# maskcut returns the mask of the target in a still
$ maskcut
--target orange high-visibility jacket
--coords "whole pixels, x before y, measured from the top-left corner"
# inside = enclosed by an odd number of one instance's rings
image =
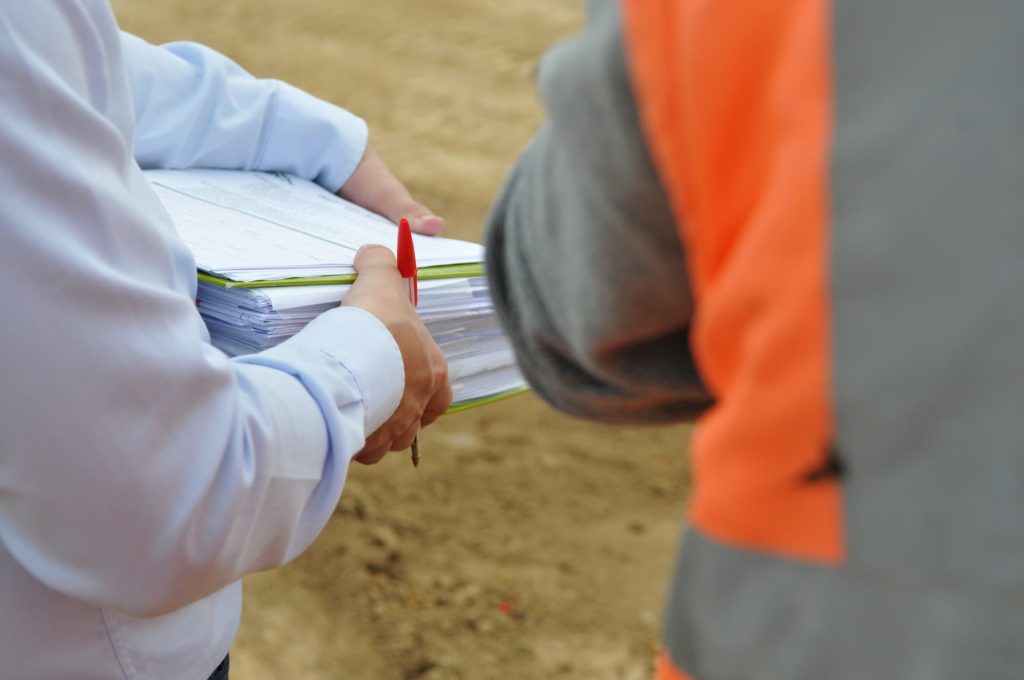
[[[527,375],[542,396],[570,413],[611,422],[663,422],[701,415],[691,448],[695,487],[666,619],[661,677],[701,680],[940,680],[1024,678],[1024,70],[1024,4],[1007,1],[955,2],[627,0],[592,4],[592,26],[545,59],[539,82],[551,119],[514,169],[490,220],[488,264],[495,295]]]

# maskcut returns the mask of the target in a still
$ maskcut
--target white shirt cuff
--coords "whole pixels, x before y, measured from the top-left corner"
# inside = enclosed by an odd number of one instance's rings
[[[246,358],[261,363],[257,357],[279,361],[299,370],[305,378],[313,377],[332,394],[335,404],[340,408],[351,402],[353,386],[361,397],[364,408],[365,436],[371,434],[391,416],[400,402],[404,391],[404,365],[397,343],[384,325],[370,313],[356,308],[344,307],[325,312],[287,341],[276,347]]]

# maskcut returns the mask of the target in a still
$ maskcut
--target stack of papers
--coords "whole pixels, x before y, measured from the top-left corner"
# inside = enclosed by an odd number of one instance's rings
[[[338,305],[355,279],[354,256],[360,246],[375,243],[396,249],[397,226],[340,198],[314,184],[294,177],[251,172],[202,170],[162,171],[145,172],[187,246],[192,249],[200,274],[197,302],[214,344],[230,355],[257,352],[285,341],[321,313]],[[459,410],[525,391],[525,383],[516,366],[513,351],[498,322],[483,273],[483,247],[459,240],[414,235],[420,273],[418,314],[447,358],[454,396],[452,410]]]

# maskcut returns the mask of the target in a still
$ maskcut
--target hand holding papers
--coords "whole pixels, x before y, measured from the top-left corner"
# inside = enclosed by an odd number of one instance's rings
[[[415,233],[438,235],[443,231],[445,224],[444,220],[436,215],[426,206],[416,201],[405,186],[392,172],[377,152],[372,144],[368,143],[359,164],[337,194],[343,198],[395,222],[403,218],[408,218],[412,229]]]
[[[346,202],[314,184],[292,177],[252,172],[189,170],[185,171],[147,171],[147,175],[172,218],[183,240],[192,250],[201,273],[197,301],[213,343],[230,355],[259,351],[283,342],[321,313],[337,305],[355,279],[354,257],[360,247],[374,242],[394,250],[398,238],[395,224]],[[453,411],[523,391],[526,387],[515,365],[514,353],[497,320],[482,271],[483,249],[479,244],[413,235],[419,267],[419,316],[447,358],[454,395]]]
[[[381,246],[362,248],[354,261],[360,275],[343,302],[343,306],[363,309],[377,318],[390,332],[399,348],[404,366],[404,389],[400,403],[385,423],[368,437],[363,449],[354,459],[367,464],[377,463],[388,451],[401,451],[409,448],[416,437],[421,425],[429,425],[445,412],[452,400],[452,392],[448,377],[445,357],[407,301],[405,287],[396,270],[394,256]]]

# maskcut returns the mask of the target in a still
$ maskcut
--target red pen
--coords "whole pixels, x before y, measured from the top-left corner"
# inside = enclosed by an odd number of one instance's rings
[[[409,222],[406,218],[402,218],[399,223],[397,250],[397,266],[400,274],[404,281],[410,302],[415,307],[418,302],[418,287],[417,266],[412,234]],[[420,456],[418,438],[418,433],[411,444],[411,459],[414,467],[418,467]]]

